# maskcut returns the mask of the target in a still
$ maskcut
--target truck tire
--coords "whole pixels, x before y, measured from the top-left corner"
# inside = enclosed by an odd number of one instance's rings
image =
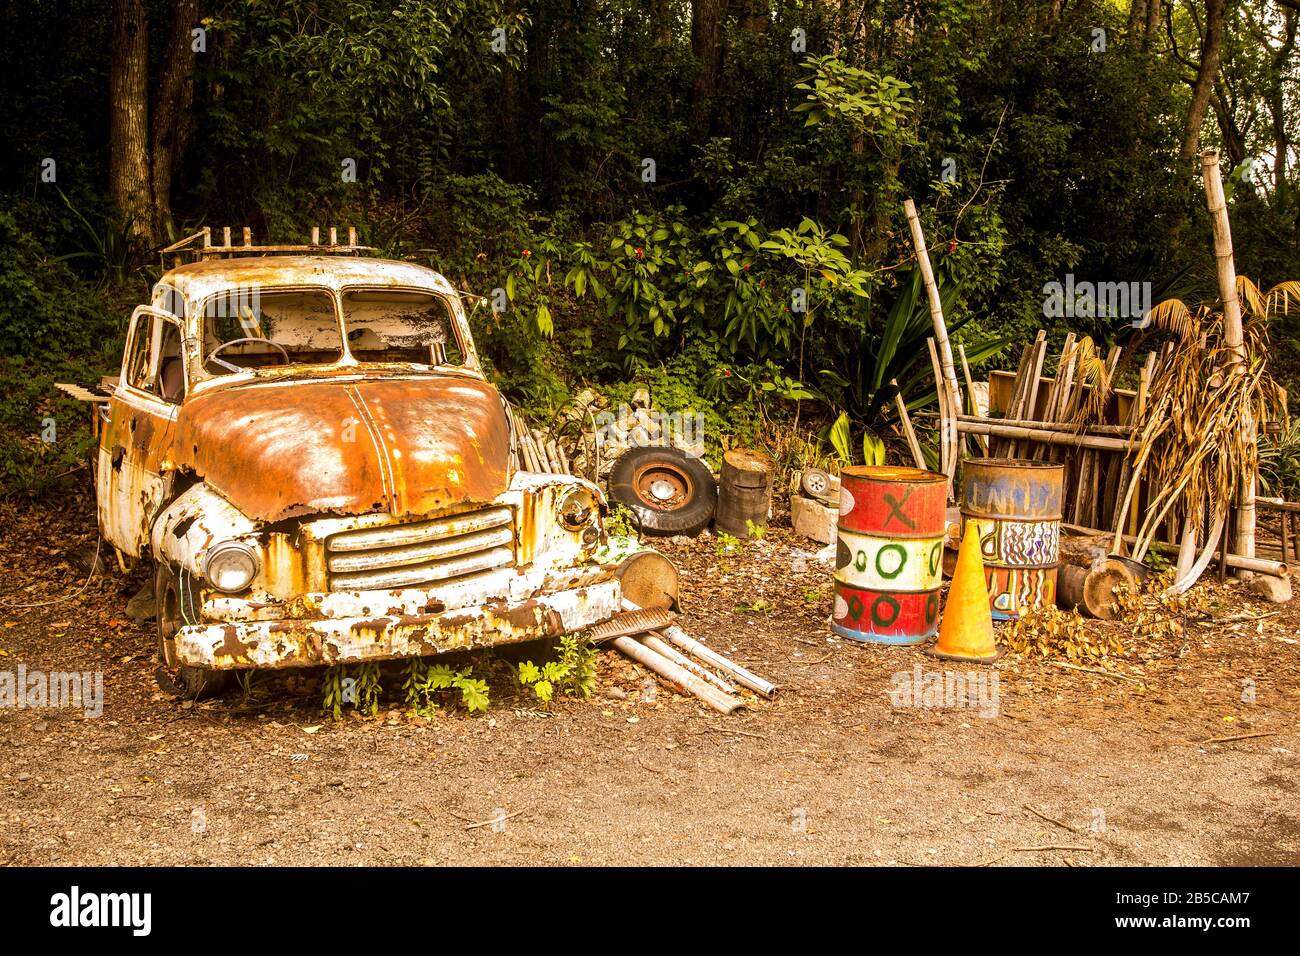
[[[183,666],[176,662],[172,641],[185,619],[176,572],[163,561],[158,561],[155,572],[155,599],[157,603],[156,620],[159,664],[156,673],[156,679],[161,689],[187,700],[195,700],[217,696],[232,683],[232,672]]]
[[[708,467],[701,459],[688,456],[676,449],[664,447],[639,447],[630,449],[615,462],[609,480],[610,496],[633,512],[643,533],[654,536],[697,535],[711,522],[717,503],[717,483]]]

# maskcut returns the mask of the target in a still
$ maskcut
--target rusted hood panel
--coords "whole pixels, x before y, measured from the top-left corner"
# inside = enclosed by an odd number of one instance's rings
[[[192,469],[249,517],[269,521],[318,512],[353,514],[387,511],[396,516],[419,515],[465,502],[487,502],[507,489],[509,433],[499,396],[491,386],[473,377],[448,375],[424,378],[300,381],[243,385],[193,397],[182,407],[177,424],[176,464]]]

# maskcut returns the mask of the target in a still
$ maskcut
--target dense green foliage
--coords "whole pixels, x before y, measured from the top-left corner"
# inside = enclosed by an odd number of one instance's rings
[[[617,398],[637,383],[654,385],[660,405],[705,412],[711,432],[764,443],[790,419],[822,429],[846,412],[855,432],[890,429],[895,378],[914,411],[931,401],[926,312],[900,204],[915,197],[944,289],[950,327],[975,364],[1046,326],[1058,338],[1068,327],[1108,343],[1128,333],[1128,318],[1044,319],[1044,285],[1072,273],[1079,281],[1150,282],[1193,302],[1216,295],[1197,159],[1179,159],[1204,29],[1196,3],[1175,2],[1150,34],[1122,2],[1023,0],[718,1],[714,6],[671,0],[210,0],[197,5],[204,46],[189,65],[194,95],[176,123],[180,144],[165,201],[177,236],[201,225],[250,224],[259,238],[302,241],[311,225],[352,224],[387,255],[426,261],[486,300],[473,314],[480,348],[507,394],[532,409],[554,409],[587,383]],[[6,493],[39,494],[81,458],[72,438],[85,411],[54,400],[48,386],[60,376],[86,380],[114,367],[125,315],[157,276],[157,257],[132,235],[140,223],[114,208],[109,189],[111,26],[106,3],[34,1],[0,13],[5,59],[0,221],[0,480]],[[1266,287],[1300,274],[1296,91],[1295,10],[1266,0],[1229,3],[1227,40],[1201,139],[1226,150],[1238,270]],[[150,96],[156,98],[174,3],[147,4]],[[40,441],[41,422],[53,413],[61,424],[56,449]],[[720,11],[713,46],[700,9]],[[1273,179],[1279,135],[1287,161]]]

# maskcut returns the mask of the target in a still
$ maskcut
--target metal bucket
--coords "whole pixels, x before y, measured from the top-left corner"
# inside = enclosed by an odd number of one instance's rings
[[[842,470],[832,626],[833,632],[853,640],[893,644],[918,644],[933,636],[938,628],[946,498],[946,476],[917,468],[878,466],[855,466]]]
[[[1060,545],[1064,464],[1016,459],[973,459],[962,462],[964,476],[961,503],[964,534],[968,522],[974,522],[978,529],[992,616],[999,620],[1013,620],[1030,611],[1054,604]]]

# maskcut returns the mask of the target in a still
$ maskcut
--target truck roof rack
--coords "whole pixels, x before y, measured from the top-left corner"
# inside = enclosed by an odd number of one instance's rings
[[[229,258],[244,255],[357,255],[376,251],[374,247],[358,245],[356,227],[347,226],[347,243],[339,243],[337,227],[329,227],[328,242],[322,244],[320,227],[312,227],[310,243],[303,245],[253,245],[250,227],[242,227],[242,244],[232,244],[232,231],[230,227],[222,228],[222,244],[213,245],[211,227],[206,227],[162,249],[159,254],[162,265],[167,269],[167,257],[172,256],[172,267],[210,259]]]

